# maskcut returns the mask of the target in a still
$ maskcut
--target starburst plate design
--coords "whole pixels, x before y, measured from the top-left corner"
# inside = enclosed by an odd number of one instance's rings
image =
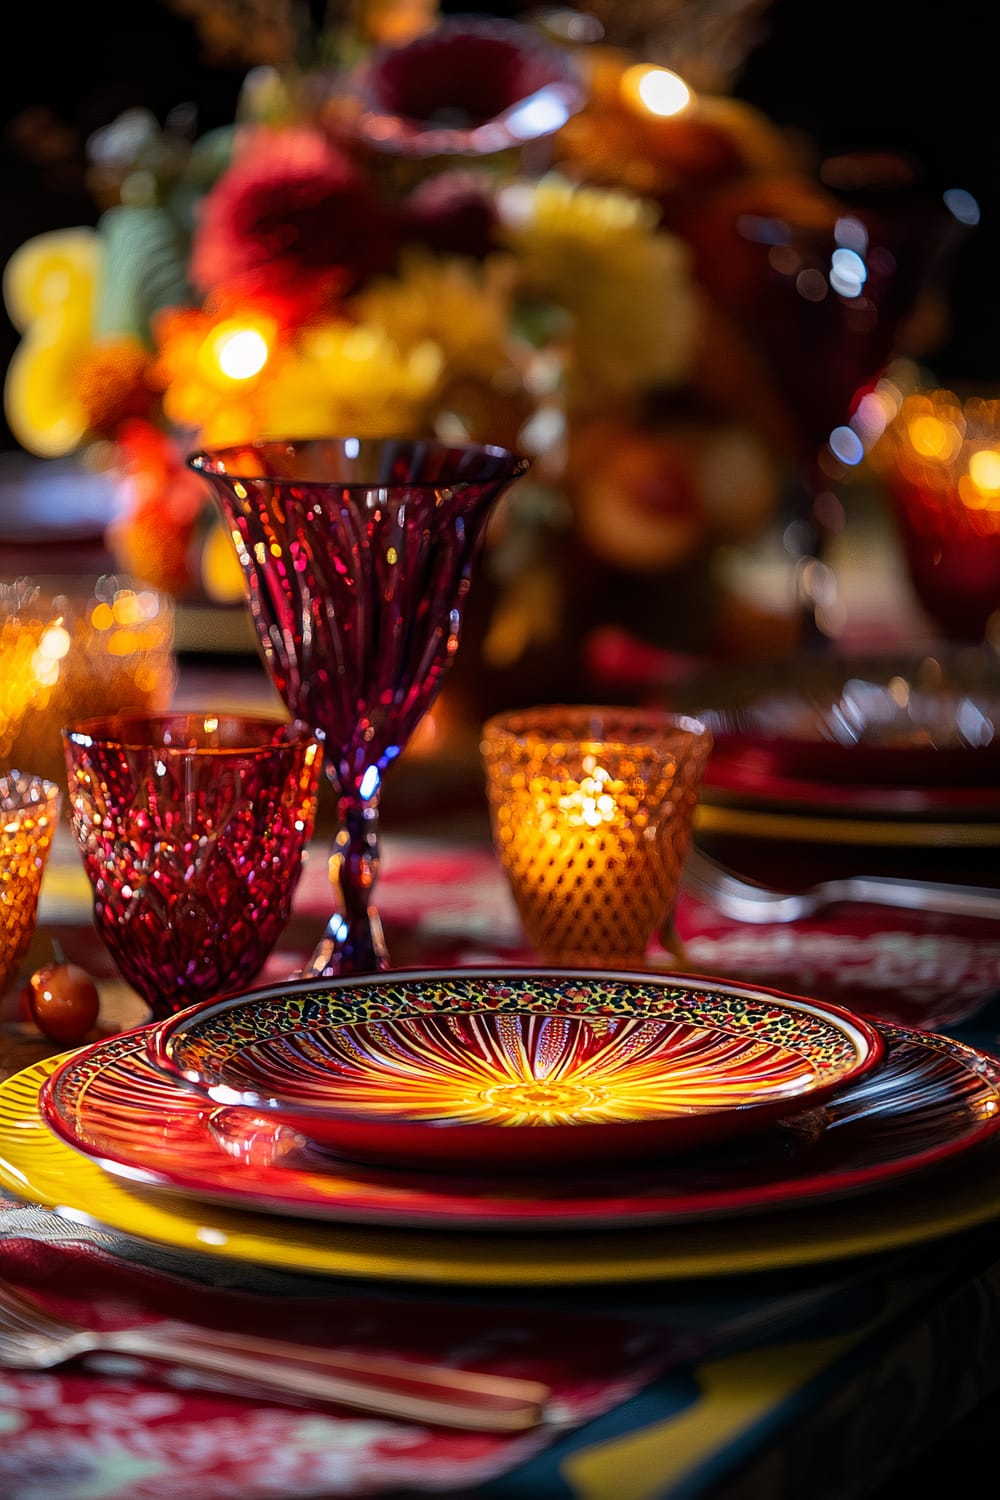
[[[825,1003],[692,976],[557,970],[403,971],[351,980],[298,982],[197,1006],[147,1031],[146,1044],[154,1068],[217,1106],[268,1114],[348,1158],[395,1163],[523,1171],[653,1155],[704,1145],[818,1105],[880,1064],[886,1052],[882,1035],[869,1022]]]

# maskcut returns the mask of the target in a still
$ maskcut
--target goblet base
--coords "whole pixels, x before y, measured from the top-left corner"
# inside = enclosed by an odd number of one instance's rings
[[[389,954],[385,943],[380,917],[373,906],[367,910],[364,920],[348,923],[347,919],[338,913],[332,915],[320,940],[300,974],[300,978],[337,978],[386,971],[390,966]]]

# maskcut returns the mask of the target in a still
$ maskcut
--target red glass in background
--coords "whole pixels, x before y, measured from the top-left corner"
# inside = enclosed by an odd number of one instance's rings
[[[971,395],[964,400],[950,391],[914,391],[906,395],[872,454],[891,503],[913,589],[922,606],[948,640],[981,642],[995,638],[994,618],[1000,623],[1000,401]]]
[[[475,15],[442,18],[431,29],[402,45],[384,44],[352,68],[332,97],[338,124],[378,154],[404,158],[451,157],[463,161],[510,150],[517,152],[558,129],[584,102],[584,87],[571,50],[552,43],[539,30],[505,18]]]
[[[72,827],[92,889],[94,923],[123,977],[149,1003],[154,1019],[164,1018],[188,1006],[246,986],[259,974],[286,925],[316,816],[322,755],[317,738],[304,726],[244,715],[178,714],[122,714],[78,722],[64,731]]]
[[[837,615],[824,616],[836,585],[823,561],[827,540],[844,522],[835,482],[847,472],[831,436],[848,423],[858,397],[874,383],[896,353],[909,352],[907,327],[917,316],[926,293],[943,285],[952,253],[966,232],[942,196],[923,185],[914,166],[896,152],[867,152],[829,159],[820,164],[817,182],[750,177],[718,191],[709,202],[686,205],[677,224],[694,248],[694,271],[739,332],[757,365],[763,408],[769,411],[771,436],[784,446],[798,476],[798,492],[790,495],[784,544],[797,567],[799,599],[815,636],[837,634]]]
[[[330,868],[340,905],[303,973],[310,976],[365,973],[390,966],[374,897],[379,864],[379,797],[382,777],[431,705],[458,647],[463,606],[488,517],[504,491],[527,470],[528,461],[499,447],[445,444],[434,440],[341,438],[266,442],[193,454],[189,463],[209,481],[236,545],[265,667],[292,716],[313,726],[324,737],[325,768],[338,799],[338,821]]]

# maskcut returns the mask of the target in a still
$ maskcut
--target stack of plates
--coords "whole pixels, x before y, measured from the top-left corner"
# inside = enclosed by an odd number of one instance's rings
[[[983,648],[904,657],[845,658],[808,656],[707,673],[679,689],[678,705],[708,720],[716,739],[696,823],[699,842],[732,868],[767,881],[805,884],[837,874],[888,873],[983,884],[996,883],[1000,840],[1000,662]]]
[[[718,863],[777,890],[794,892],[837,877],[880,875],[1000,888],[1000,660],[983,647],[950,648],[937,653],[860,657],[811,654],[708,670],[674,690],[674,706],[697,713],[709,723],[716,738],[695,820],[695,843]],[[893,1023],[939,1029],[973,1016],[1000,988],[1000,925],[997,921],[896,907],[839,906],[793,922],[750,926],[718,911],[705,898],[682,895],[674,920],[689,966],[786,989],[799,988]]]
[[[488,968],[390,973],[363,979],[291,983],[213,1002],[25,1070],[0,1086],[0,1186],[73,1219],[171,1246],[278,1267],[333,1274],[460,1284],[562,1284],[715,1275],[828,1261],[931,1238],[1000,1213],[996,1134],[1000,1124],[1000,1061],[942,1036],[873,1024],[829,1003],[692,976]]]
[[[678,689],[678,705],[707,719],[716,737],[697,823],[698,839],[728,865],[777,883],[859,873],[920,874],[935,879],[996,883],[1000,833],[1000,663],[992,652],[971,648],[909,657],[821,657],[802,655],[706,673]]]

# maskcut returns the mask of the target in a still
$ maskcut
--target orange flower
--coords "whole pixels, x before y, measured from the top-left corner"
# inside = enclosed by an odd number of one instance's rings
[[[98,437],[113,438],[118,427],[130,419],[149,416],[157,396],[150,383],[152,360],[147,350],[137,340],[123,337],[105,340],[92,346],[81,356],[76,373],[76,391],[90,431]]]
[[[109,543],[127,572],[157,588],[172,594],[183,594],[193,583],[192,550],[201,515],[208,501],[203,481],[186,466],[182,454],[168,436],[147,422],[135,421],[125,424],[118,437],[123,466],[123,511],[109,532]]]
[[[273,322],[249,314],[240,321],[245,330],[256,331],[269,352],[260,369],[242,379],[227,375],[219,359],[219,342],[237,326],[222,318],[196,310],[172,309],[157,315],[152,326],[159,347],[152,378],[161,391],[165,419],[179,428],[198,430],[202,439],[217,443],[244,441],[260,434],[260,392],[276,336]]]
[[[579,529],[591,552],[618,567],[635,572],[651,572],[686,565],[705,543],[709,528],[697,491],[689,435],[644,430],[633,424],[614,419],[594,421],[574,433],[570,456],[573,495]]]

